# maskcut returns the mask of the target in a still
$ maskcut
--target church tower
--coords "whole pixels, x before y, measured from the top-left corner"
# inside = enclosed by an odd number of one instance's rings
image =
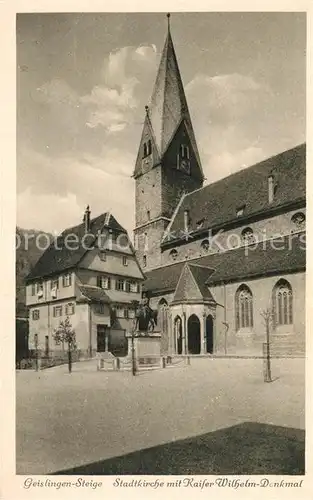
[[[144,271],[161,266],[161,250],[160,245],[163,234],[183,194],[202,187],[204,178],[194,133],[181,77],[170,31],[170,15],[168,14],[168,30],[150,103],[146,108],[144,124],[133,176],[136,184],[135,205],[136,217],[134,233],[137,256]]]

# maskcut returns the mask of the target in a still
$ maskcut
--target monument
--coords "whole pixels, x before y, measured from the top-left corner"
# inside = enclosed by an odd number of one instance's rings
[[[128,356],[131,356],[133,360],[133,364],[154,366],[159,365],[161,356],[161,332],[157,330],[157,311],[150,308],[149,297],[146,293],[143,293],[142,299],[136,310],[134,324],[132,331],[127,334],[128,342]]]

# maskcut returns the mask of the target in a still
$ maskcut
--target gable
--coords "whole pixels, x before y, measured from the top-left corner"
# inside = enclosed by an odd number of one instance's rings
[[[189,177],[196,178],[202,181],[204,177],[195,140],[192,140],[191,131],[190,127],[188,128],[186,120],[182,119],[170,140],[162,160],[163,167],[169,167],[180,171]],[[185,152],[185,159],[189,163],[190,173],[186,172],[181,167],[179,160],[184,160],[181,156],[181,146],[184,146]]]
[[[140,142],[136,161],[135,165],[134,174],[133,174],[135,178],[151,169],[155,164],[159,163],[159,154],[154,135],[149,118],[148,114],[146,114],[144,125]],[[146,150],[149,147],[151,147],[151,154],[147,155]]]
[[[188,265],[186,264],[183,269],[176,288],[173,300],[174,303],[182,302],[190,300],[193,301],[197,301],[202,302],[203,298],[198,286]]]

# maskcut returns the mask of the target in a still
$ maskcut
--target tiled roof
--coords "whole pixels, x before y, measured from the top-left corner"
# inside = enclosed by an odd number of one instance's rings
[[[197,275],[198,283],[211,285],[216,283],[236,281],[261,276],[280,274],[304,270],[306,266],[305,233],[298,233],[293,235],[266,241],[247,247],[242,247],[224,252],[208,255],[188,262],[195,276]],[[144,284],[144,289],[156,293],[169,293],[175,290],[185,262],[181,262],[155,269],[146,273],[147,280]],[[203,266],[206,270],[197,266]]]
[[[213,270],[195,265],[186,263],[183,268],[174,294],[173,303],[179,303],[191,301],[196,302],[207,300],[214,302],[214,300],[208,287],[205,282],[213,271]]]
[[[179,208],[168,228],[171,233],[179,236],[184,228],[184,212],[189,211],[190,231],[197,231],[201,225],[201,230],[210,229],[217,226],[221,226],[238,219],[237,210],[243,207],[243,215],[239,217],[241,221],[249,216],[299,200],[305,200],[306,184],[306,146],[303,144],[268,159],[250,167],[239,171],[225,178],[185,195]],[[276,188],[273,202],[269,205],[268,198],[268,178],[273,175]]]
[[[27,277],[28,280],[40,278],[65,271],[74,267],[78,264],[90,246],[94,243],[97,233],[106,227],[120,233],[126,233],[126,231],[116,220],[111,214],[105,213],[90,221],[89,237],[83,240],[85,232],[84,223],[78,225],[64,230],[57,239],[57,244],[53,242],[40,258],[33,269]],[[67,235],[75,235],[78,243],[65,245],[64,240]]]

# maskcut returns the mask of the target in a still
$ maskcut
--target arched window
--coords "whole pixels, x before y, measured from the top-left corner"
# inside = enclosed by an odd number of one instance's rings
[[[298,212],[294,214],[291,219],[292,224],[299,230],[305,229],[305,214],[302,212]]]
[[[255,242],[255,237],[253,231],[250,227],[244,228],[241,234],[242,242],[245,244],[250,244]]]
[[[238,289],[236,293],[235,299],[236,319],[236,329],[239,330],[240,328],[253,327],[253,298],[252,293],[249,287],[245,285],[241,285]]]
[[[293,323],[293,299],[292,288],[290,284],[285,280],[281,278],[275,286],[273,290],[273,310],[274,322],[276,326],[283,325],[288,325]]]
[[[176,249],[174,249],[170,251],[170,254],[169,254],[172,259],[172,260],[176,260],[178,256],[178,253]]]
[[[201,243],[201,250],[205,251],[205,253],[206,251],[207,253],[210,248],[210,243],[208,239],[204,239]]]

